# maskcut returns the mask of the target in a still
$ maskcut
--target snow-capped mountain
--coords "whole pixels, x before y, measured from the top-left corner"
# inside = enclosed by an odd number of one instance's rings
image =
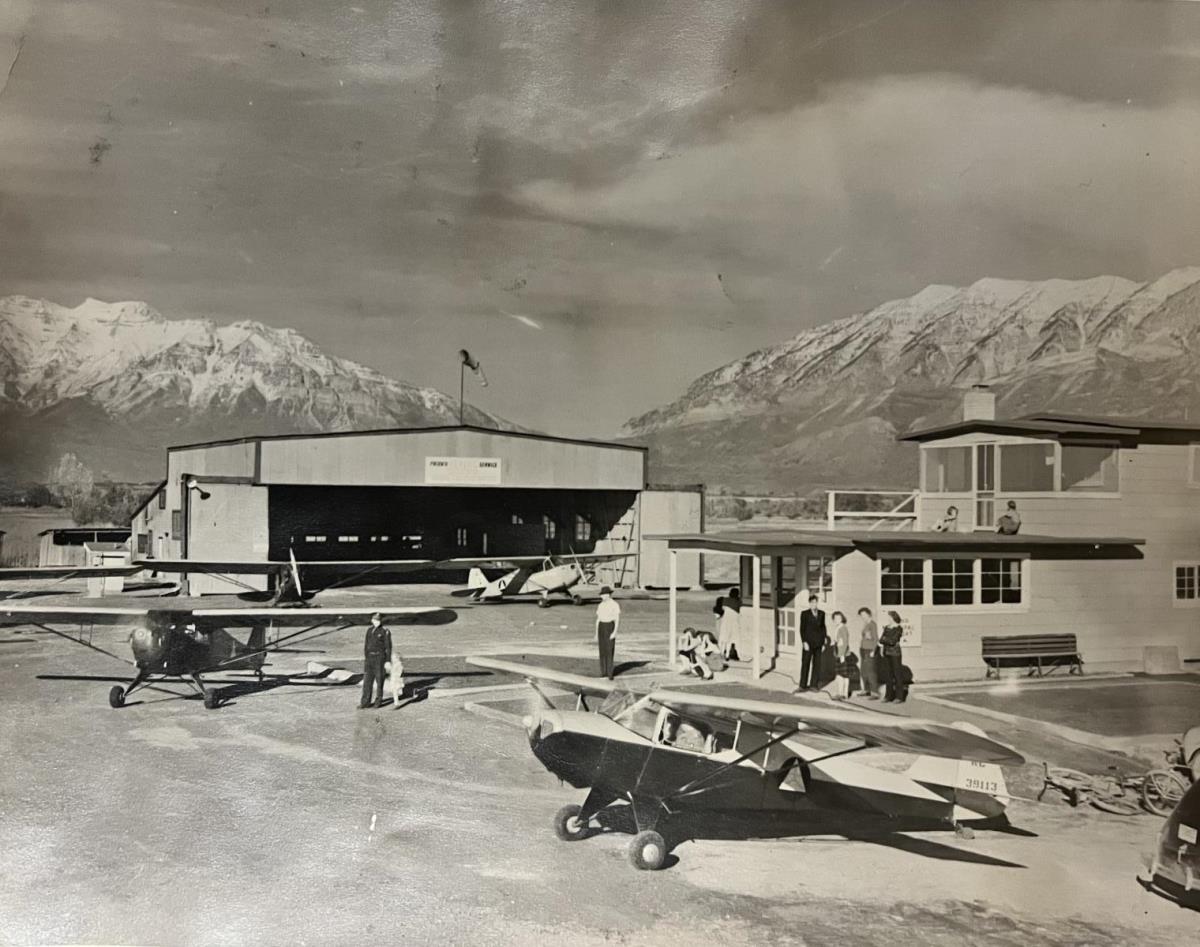
[[[915,486],[915,450],[894,444],[896,433],[957,417],[963,389],[980,382],[995,387],[1000,417],[1042,411],[1200,419],[1200,267],[1175,270],[1146,285],[1110,276],[1079,281],[1053,280],[1038,282],[984,279],[965,288],[933,285],[911,297],[887,302],[869,311],[806,330],[786,342],[756,352],[698,378],[678,400],[627,422],[626,433],[651,445],[652,475],[658,479],[702,476],[711,484],[743,489],[805,492],[817,486]]]
[[[219,326],[208,320],[170,320],[141,302],[104,303],[90,298],[75,309],[21,296],[0,297],[0,473],[36,479],[62,452],[72,449],[99,471],[123,479],[154,480],[163,466],[163,447],[192,440],[258,434],[361,429],[457,423],[458,403],[442,392],[397,381],[352,361],[327,355],[297,332],[248,321]],[[513,426],[468,405],[467,423],[508,428]]]

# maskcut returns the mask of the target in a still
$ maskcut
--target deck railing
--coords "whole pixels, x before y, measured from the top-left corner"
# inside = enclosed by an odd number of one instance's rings
[[[827,494],[827,529],[834,530],[839,528],[872,530],[881,529],[900,531],[914,529],[919,519],[921,496],[919,490],[903,491],[873,490],[829,490]]]

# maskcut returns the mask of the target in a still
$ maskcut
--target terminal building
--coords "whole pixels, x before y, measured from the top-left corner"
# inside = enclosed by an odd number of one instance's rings
[[[668,557],[665,542],[645,540],[646,534],[704,529],[702,487],[654,487],[647,483],[645,447],[463,426],[320,434],[252,437],[169,448],[165,480],[132,519],[132,544],[136,557],[220,561],[287,561],[290,551],[299,561],[413,559],[621,552],[637,555],[602,567],[597,580],[623,587],[667,585]],[[194,594],[237,590],[221,577],[191,574],[188,588]],[[681,585],[694,586],[702,581],[696,561],[676,576]],[[235,579],[249,587],[266,589],[267,576],[239,574]]]
[[[1031,635],[1030,650],[1070,635],[1085,671],[1174,670],[1200,661],[1200,426],[1183,423],[1041,414],[998,421],[990,392],[972,391],[959,422],[902,436],[920,455],[920,487],[889,497],[871,513],[848,495],[867,491],[831,491],[827,524],[806,529],[746,530],[664,536],[679,567],[690,566],[697,553],[740,557],[743,598],[753,606],[743,616],[743,634],[759,675],[774,669],[797,678],[800,653],[797,618],[814,592],[827,613],[840,609],[848,618],[852,645],[857,647],[860,607],[871,607],[882,628],[889,610],[898,611],[905,629],[904,660],[919,681],[979,678],[987,672],[989,650],[1005,646],[992,640]],[[998,534],[996,524],[1011,500],[1021,518],[1016,535]]]

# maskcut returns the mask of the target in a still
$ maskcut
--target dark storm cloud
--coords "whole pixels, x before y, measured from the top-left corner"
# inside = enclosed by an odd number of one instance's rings
[[[598,434],[678,390],[700,371],[811,324],[940,282],[968,282],[983,276],[1149,276],[1200,258],[1194,154],[1200,153],[1200,4],[1045,0],[833,2],[523,2],[234,0],[14,0],[0,9],[0,48],[22,53],[0,98],[0,288],[74,303],[86,296],[145,299],[170,316],[247,317],[297,328],[330,350],[418,382],[453,386],[453,354],[463,343],[489,355],[490,407],[528,424]]]

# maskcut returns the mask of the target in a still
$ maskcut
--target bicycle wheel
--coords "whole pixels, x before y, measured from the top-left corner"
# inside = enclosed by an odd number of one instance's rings
[[[1144,778],[1141,790],[1141,803],[1149,812],[1162,817],[1168,816],[1178,803],[1188,788],[1183,778],[1176,771],[1159,769],[1148,772]]]
[[[1093,797],[1090,801],[1092,806],[1102,811],[1118,815],[1139,815],[1142,811],[1140,803],[1135,797],[1131,796],[1101,796]]]

